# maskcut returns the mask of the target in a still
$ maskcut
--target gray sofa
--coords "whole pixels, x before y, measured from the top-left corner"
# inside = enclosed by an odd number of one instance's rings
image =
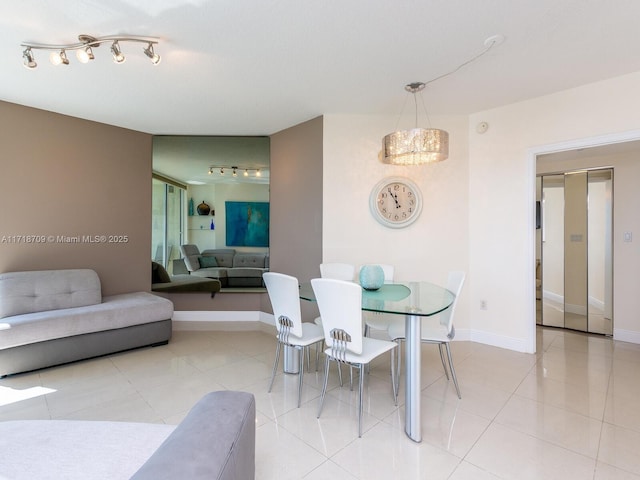
[[[207,394],[196,404],[178,426],[119,422],[54,420],[32,420],[0,422],[0,449],[2,456],[0,463],[0,478],[17,480],[30,479],[97,480],[102,479],[162,480],[189,479],[247,480],[255,478],[255,400],[252,394],[244,392],[220,391]]]
[[[269,257],[268,253],[246,252],[238,252],[234,249],[212,249],[201,252],[196,245],[188,244],[180,246],[185,264],[191,275],[216,279],[220,281],[222,287],[265,287],[261,276],[264,272],[269,271]]]
[[[88,269],[56,270],[0,273],[0,376],[23,372],[117,352],[144,346],[166,344],[171,337],[173,308],[171,301],[148,292],[136,292],[102,297],[100,281],[95,271]]]

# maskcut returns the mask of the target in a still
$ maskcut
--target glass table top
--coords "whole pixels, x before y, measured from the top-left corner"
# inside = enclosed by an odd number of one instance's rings
[[[362,301],[362,309],[368,311],[395,314],[422,316],[430,316],[441,312],[451,305],[455,297],[453,293],[443,287],[427,282],[405,282],[397,281],[390,283],[386,283],[378,290],[363,290]],[[310,281],[300,285],[300,298],[304,300],[315,301],[315,297]]]

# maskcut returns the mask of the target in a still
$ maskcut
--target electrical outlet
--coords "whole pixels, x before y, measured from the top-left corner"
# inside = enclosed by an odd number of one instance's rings
[[[480,309],[483,310],[487,310],[487,301],[485,300],[481,300],[480,303]]]

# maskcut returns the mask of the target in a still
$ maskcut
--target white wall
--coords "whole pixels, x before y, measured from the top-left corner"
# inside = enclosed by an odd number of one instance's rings
[[[378,159],[382,137],[394,129],[398,117],[348,115],[324,115],[323,194],[323,261],[342,261],[356,264],[371,263],[387,263],[395,265],[395,278],[408,280],[421,279],[445,285],[448,270],[469,270],[468,249],[468,180],[467,117],[431,117],[431,126],[449,131],[451,144],[449,159],[441,163],[415,167],[401,167],[382,164]],[[409,177],[417,183],[422,192],[424,205],[421,215],[415,223],[403,229],[393,229],[382,226],[372,216],[369,209],[369,196],[372,188],[383,178],[390,175]],[[456,313],[457,338],[464,338],[469,323],[468,288],[464,288]]]
[[[626,139],[640,138],[640,97],[637,93],[640,72],[475,114],[469,116],[469,222],[470,274],[469,294],[472,335],[475,340],[523,351],[535,351],[535,334],[534,273],[533,268],[534,246],[535,154]],[[640,327],[637,313],[640,309],[639,281],[640,253],[633,243],[624,244],[617,234],[614,240],[615,269],[614,290],[615,325],[614,338],[640,342]],[[614,218],[616,231],[640,231],[639,215],[624,214]],[[474,127],[481,121],[489,122],[489,130],[484,134],[477,134]],[[637,182],[638,178],[615,177],[614,188],[625,182]],[[482,299],[487,301],[489,308],[485,311],[478,308]]]

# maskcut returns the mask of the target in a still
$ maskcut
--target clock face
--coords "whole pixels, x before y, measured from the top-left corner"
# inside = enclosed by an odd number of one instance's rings
[[[415,221],[420,214],[422,207],[422,203],[421,192],[415,183],[408,179],[400,177],[391,177],[383,179],[373,189],[370,196],[370,208],[373,215],[380,223],[386,226],[394,228],[406,227]]]

